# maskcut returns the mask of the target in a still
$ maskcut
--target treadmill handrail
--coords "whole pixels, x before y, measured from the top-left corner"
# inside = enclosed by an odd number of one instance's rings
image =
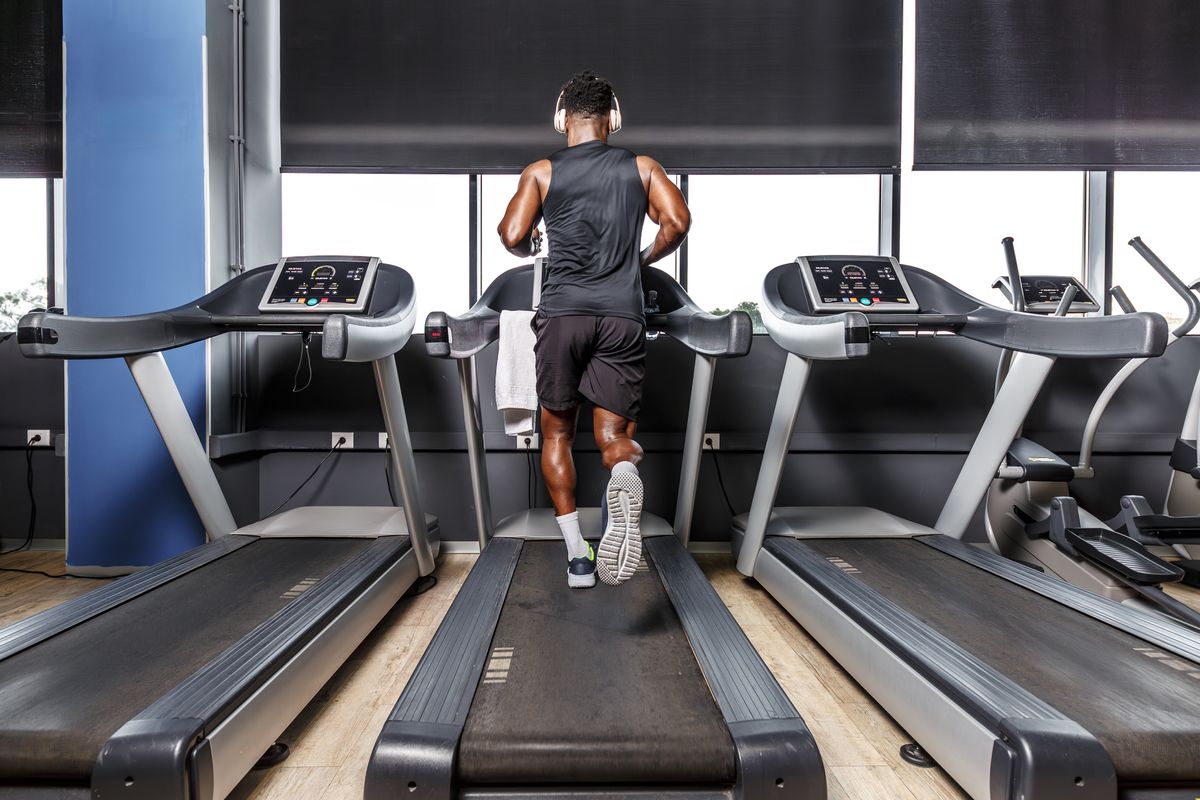
[[[166,310],[137,315],[114,317],[90,317],[39,311],[27,314],[19,321],[17,337],[23,355],[30,358],[95,359],[134,356],[177,348],[234,331],[323,332],[322,355],[330,360],[369,361],[397,352],[410,336],[416,322],[415,291],[400,292],[396,303],[370,314],[355,315],[339,314],[255,313],[231,314],[218,311],[236,291],[261,296],[261,288],[245,289],[258,283],[264,288],[276,266],[270,265],[247,271],[192,302]],[[380,263],[375,292],[387,279],[412,281],[402,268]]]
[[[669,275],[659,270],[645,269],[642,273],[644,289],[658,292],[659,306],[670,304],[675,306],[671,311],[646,314],[646,330],[669,335],[698,354],[716,358],[732,358],[747,355],[752,343],[752,322],[748,313],[738,310],[716,315],[703,311]],[[534,266],[530,264],[511,269],[496,279],[470,310],[458,317],[439,310],[432,312],[426,317],[425,338],[428,352],[433,357],[459,359],[469,358],[498,340],[502,299],[515,284],[528,282],[532,288]],[[523,298],[521,304],[512,304],[522,310],[531,310],[533,294],[522,287],[517,294]]]
[[[920,306],[920,310],[912,313],[890,311],[883,315],[863,311],[863,316],[869,326],[890,329],[906,327],[901,320],[911,319],[911,327],[917,329],[951,329],[964,337],[1006,349],[1057,358],[1143,358],[1161,355],[1170,339],[1167,324],[1161,315],[1149,312],[1111,316],[1065,318],[1020,312],[991,305],[968,295],[933,273],[908,265],[901,266]],[[828,315],[813,313],[796,264],[790,263],[772,269],[763,285],[766,293],[769,280],[777,293],[765,309],[777,318],[780,325],[798,325],[801,318],[822,318]],[[788,270],[793,272],[795,280],[787,279]]]
[[[762,300],[765,312],[762,316],[764,326],[773,340],[786,350],[804,358],[823,360],[836,360],[865,357],[870,353],[870,327],[866,314],[860,311],[850,311],[831,315],[813,316],[797,313],[781,299],[780,282],[796,267],[795,262],[772,269],[765,278],[762,289]]]

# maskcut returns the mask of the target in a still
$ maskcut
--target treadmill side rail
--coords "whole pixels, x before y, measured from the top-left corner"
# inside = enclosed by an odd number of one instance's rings
[[[823,764],[811,732],[698,565],[676,537],[656,537],[645,542],[707,682],[727,724],[737,756],[737,771],[734,797],[743,800],[772,797],[783,787],[791,797],[820,798],[827,796]]]
[[[1118,783],[1114,768],[1106,753],[1093,740],[1081,739],[1078,734],[1079,728],[1075,723],[1060,720],[1006,719],[999,722],[1003,741],[995,744],[990,778],[992,798],[1036,798],[1040,800],[1064,800],[1085,797],[1089,800],[1116,800]]]
[[[227,795],[260,755],[249,748],[232,748],[250,762],[232,767],[214,752],[221,749],[216,741],[228,718],[251,706],[266,688],[285,677],[288,666],[325,637],[338,641],[336,657],[326,663],[319,679],[310,677],[306,692],[294,687],[285,693],[294,705],[266,736],[277,736],[387,612],[415,577],[415,568],[405,580],[396,575],[391,594],[359,612],[369,622],[350,631],[336,624],[346,610],[378,596],[369,589],[413,556],[408,538],[384,537],[376,540],[170,691],[163,695],[115,732],[102,747],[92,774],[93,798],[116,796],[154,800],[206,800]],[[275,703],[278,712],[289,706]],[[240,720],[253,728],[253,719]]]
[[[1083,797],[1105,800],[1116,797],[1116,774],[1110,757],[1098,740],[1081,725],[933,629],[878,592],[837,567],[800,541],[772,536],[758,562],[755,576],[885,709],[914,734],[941,765],[973,798],[999,800]],[[896,669],[885,678],[879,671],[881,653],[895,662]],[[1054,756],[1071,753],[1073,761],[1054,764]],[[941,715],[917,699],[927,703],[940,698]],[[1072,774],[1064,778],[1061,763],[1070,763]],[[1020,794],[1020,789],[1037,786],[1037,794]]]
[[[110,610],[255,541],[254,537],[234,534],[199,546],[140,571],[93,590],[0,630],[0,659],[7,658]]]
[[[489,648],[523,544],[520,540],[496,538],[483,551],[455,599],[400,696],[376,742],[367,770],[364,791],[365,800],[386,800],[420,790],[422,797],[452,798],[453,794],[454,763],[463,727],[488,656]]]

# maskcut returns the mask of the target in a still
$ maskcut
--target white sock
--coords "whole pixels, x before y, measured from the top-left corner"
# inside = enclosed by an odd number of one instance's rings
[[[588,546],[581,533],[578,511],[555,517],[559,526],[566,544],[569,559],[582,558],[588,554]]]
[[[623,461],[614,465],[611,471],[612,476],[625,472],[629,472],[639,476],[639,471],[634,463],[627,461]]]

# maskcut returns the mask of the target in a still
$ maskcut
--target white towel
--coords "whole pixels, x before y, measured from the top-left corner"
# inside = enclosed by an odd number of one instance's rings
[[[500,315],[499,349],[496,376],[496,405],[503,415],[506,435],[521,436],[534,433],[534,415],[538,407],[534,347],[536,338],[531,327],[534,311],[502,311]]]

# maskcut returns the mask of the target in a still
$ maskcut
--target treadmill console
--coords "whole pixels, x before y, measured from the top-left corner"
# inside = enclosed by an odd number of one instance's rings
[[[359,313],[366,310],[380,261],[377,257],[337,256],[307,256],[303,257],[285,257],[279,261],[259,305],[259,310],[266,312]]]
[[[1075,285],[1076,294],[1068,313],[1097,313],[1101,309],[1092,296],[1079,280],[1070,276],[1040,275],[1022,275],[1021,281],[1026,311],[1030,313],[1045,314],[1054,314],[1068,286]],[[1011,300],[1011,293],[1008,276],[1003,276],[996,283]]]
[[[805,256],[796,259],[814,311],[843,312],[851,309],[867,312],[919,312],[920,308],[906,279],[902,268],[894,258],[880,256]]]

